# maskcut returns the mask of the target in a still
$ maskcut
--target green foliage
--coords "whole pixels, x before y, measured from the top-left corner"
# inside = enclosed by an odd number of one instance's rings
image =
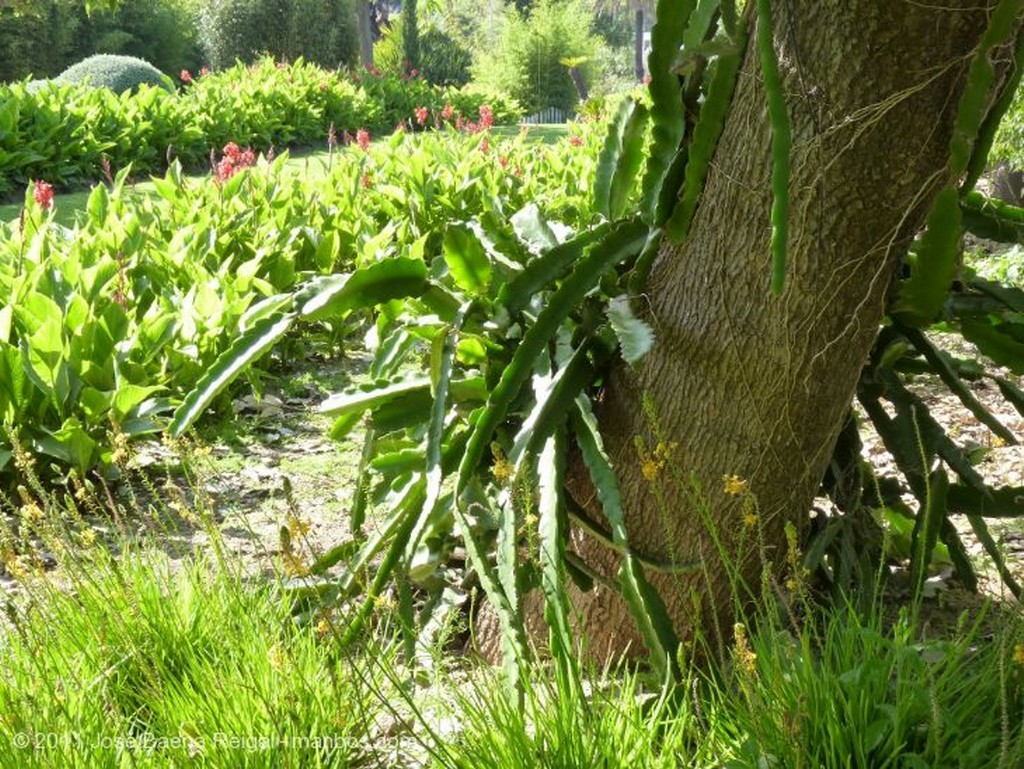
[[[6,4],[0,5],[0,81],[14,81],[29,77],[43,78],[56,75],[70,63],[82,55],[79,42],[85,20],[84,15],[74,4],[57,0],[51,1],[20,13]]]
[[[461,86],[469,82],[472,53],[456,39],[435,26],[428,26],[419,32],[420,50],[418,75],[434,85]],[[402,45],[403,35],[402,16],[391,16],[390,23],[374,46],[374,63],[379,69],[388,74],[406,74],[403,65],[404,57]]]
[[[166,74],[174,76],[183,69],[198,69],[202,62],[194,9],[184,0],[120,0],[115,9],[93,12],[86,16],[76,36],[78,48],[81,52],[130,55],[145,59]]]
[[[244,365],[249,367],[293,326],[331,338],[358,323],[367,304],[390,306],[404,297],[424,293],[424,250],[441,259],[442,243],[428,234],[452,220],[464,220],[532,200],[577,226],[590,217],[586,191],[593,161],[568,146],[536,147],[519,139],[495,143],[485,154],[480,136],[451,131],[433,136],[398,135],[363,152],[353,147],[324,170],[325,178],[304,179],[287,170],[286,157],[245,170],[219,184],[210,179],[188,180],[175,165],[165,178],[154,180],[156,198],[133,196],[121,175],[112,188],[95,187],[74,231],[61,227],[26,194],[24,219],[0,227],[0,291],[13,300],[0,311],[0,422],[16,427],[26,449],[81,472],[113,464],[110,426],[128,438],[160,430],[185,393],[197,386],[200,393],[180,408],[177,425],[189,425],[200,411],[211,406]],[[480,386],[460,375],[452,383],[453,399],[479,397]],[[445,296],[423,294],[423,302],[443,311]],[[3,465],[10,460],[8,440],[0,438]],[[459,355],[478,356],[473,345],[462,345]],[[395,256],[396,249],[412,249],[411,256]],[[477,237],[464,229],[461,241]],[[466,250],[453,241],[448,249]]]
[[[296,2],[281,0],[213,0],[201,8],[199,19],[200,37],[203,49],[211,66],[218,69],[226,68],[238,61],[248,63],[265,54],[280,60],[291,61],[301,57],[325,67],[334,67],[354,63],[358,48],[354,6],[350,0],[303,0]]]
[[[234,563],[215,564],[202,557],[173,562],[154,545],[144,550],[122,543],[115,561],[104,544],[85,548],[69,537],[60,588],[44,580],[25,580],[21,589],[32,601],[19,611],[8,603],[0,662],[5,670],[0,695],[5,714],[0,733],[13,766],[32,768],[60,764],[88,767],[110,766],[117,744],[134,745],[132,765],[147,769],[201,761],[220,766],[236,765],[241,751],[247,752],[246,766],[271,766],[283,755],[301,756],[303,767],[338,767],[373,762],[374,749],[366,734],[367,716],[385,712],[381,694],[393,692],[381,667],[395,654],[385,641],[367,643],[363,650],[338,654],[336,641],[345,617],[324,618],[321,630],[290,628],[289,607],[276,580],[255,584],[243,578]],[[308,742],[312,735],[333,735],[322,748]],[[20,745],[22,735],[31,735],[32,742]]]
[[[118,95],[126,91],[136,92],[143,84],[171,91],[175,90],[168,77],[146,61],[134,57],[108,54],[99,54],[90,57],[66,69],[56,79],[56,83],[81,84],[98,88],[106,88]]]
[[[405,22],[402,28],[402,51],[403,55],[402,68],[403,74],[419,68],[421,44],[419,32],[419,25],[417,9],[418,0],[402,0],[402,11]]]
[[[579,66],[584,79],[589,84],[595,83],[601,65],[597,59],[598,41],[591,31],[591,15],[582,0],[563,2],[539,0],[526,18],[511,7],[506,10],[495,49],[477,49],[474,67],[474,78],[484,86],[512,95],[529,113],[552,106],[571,112],[580,99],[565,61],[577,59],[583,61]]]
[[[237,65],[226,71],[201,76],[197,72],[179,95],[144,86],[137,93],[116,95],[104,89],[58,83],[33,85],[21,83],[0,87],[0,195],[37,178],[62,186],[93,181],[102,176],[104,156],[115,171],[131,164],[134,174],[163,171],[170,156],[191,168],[208,167],[210,155],[232,142],[262,150],[300,145],[323,145],[333,124],[338,137],[365,127],[376,134],[404,121],[413,124],[415,108],[424,107],[438,120],[446,104],[466,119],[476,121],[481,106],[490,105],[495,123],[514,120],[519,110],[506,98],[470,89],[435,88],[421,80],[403,81],[393,76],[347,75],[300,61],[283,69],[266,57],[250,66]]]

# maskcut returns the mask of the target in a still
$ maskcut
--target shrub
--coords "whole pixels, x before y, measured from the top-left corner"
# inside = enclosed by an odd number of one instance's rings
[[[472,54],[454,38],[436,27],[428,27],[420,33],[419,75],[432,84],[447,86],[462,86],[469,82]],[[397,74],[404,74],[403,27],[401,16],[395,16],[374,47],[374,62],[382,71]]]
[[[181,0],[121,0],[115,9],[104,11],[95,10],[83,23],[79,36],[88,53],[104,53],[134,56],[146,59],[163,72],[176,73],[184,69],[197,69],[202,63],[194,12]]]
[[[0,80],[14,81],[33,76],[39,78],[51,77],[59,73],[67,64],[81,57],[76,52],[84,16],[81,8],[76,8],[67,3],[50,0],[16,14],[11,5],[0,2]]]
[[[599,40],[591,31],[590,14],[582,0],[559,2],[552,0],[538,0],[527,19],[511,7],[505,13],[496,50],[479,50],[473,71],[478,82],[497,91],[510,94],[530,112],[550,107],[572,110],[579,97],[568,67],[563,61],[574,59],[580,62],[579,68],[585,82],[592,85],[597,80]]]
[[[322,145],[333,123],[338,136],[367,127],[377,136],[403,120],[413,122],[415,109],[424,108],[433,116],[449,104],[467,120],[477,120],[481,104],[490,106],[495,123],[511,122],[521,113],[516,104],[507,98],[480,90],[438,88],[418,78],[403,80],[394,75],[350,74],[327,70],[304,61],[279,68],[273,59],[265,58],[249,66],[239,65],[219,73],[195,74],[179,94],[145,86],[136,91],[116,94],[107,89],[53,81],[0,86],[0,196],[35,179],[44,179],[62,187],[99,179],[104,156],[116,170],[131,162],[135,175],[162,170],[169,155],[191,168],[208,167],[210,153],[231,141],[260,150],[275,147]]]
[[[201,9],[199,16],[200,37],[204,51],[211,65],[216,68],[227,68],[237,60],[247,63],[253,61],[261,54],[269,54],[275,58],[292,61],[301,57],[323,66],[334,67],[353,62],[357,51],[357,41],[354,8],[351,0],[214,0]]]
[[[144,84],[165,88],[170,91],[175,90],[168,77],[146,61],[135,57],[105,54],[99,54],[88,58],[68,68],[55,79],[59,82],[73,84],[83,83],[96,87],[105,87],[116,93],[127,91],[135,91]]]

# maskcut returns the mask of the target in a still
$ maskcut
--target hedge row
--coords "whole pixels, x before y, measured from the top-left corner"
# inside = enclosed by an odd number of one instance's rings
[[[230,142],[264,151],[270,148],[313,146],[326,142],[332,124],[338,138],[364,127],[374,133],[392,130],[400,121],[415,128],[415,109],[425,106],[433,116],[451,104],[451,112],[476,120],[481,105],[489,106],[497,123],[516,120],[519,108],[507,98],[466,89],[439,89],[417,79],[404,80],[395,76],[332,71],[301,61],[287,65],[265,58],[249,66],[239,65],[218,73],[185,73],[178,93],[145,86],[122,94],[86,85],[24,82],[0,87],[0,196],[23,188],[33,179],[43,179],[57,186],[76,185],[100,179],[106,165],[115,171],[131,164],[135,174],[161,172],[174,157],[191,169],[208,165],[210,154]]]

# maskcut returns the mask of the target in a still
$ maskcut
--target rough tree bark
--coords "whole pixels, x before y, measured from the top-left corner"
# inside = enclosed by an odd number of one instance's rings
[[[953,120],[969,63],[996,0],[949,0],[940,4],[867,0],[775,0],[776,45],[793,129],[789,266],[784,294],[770,294],[770,129],[756,46],[750,43],[699,210],[685,243],[663,247],[647,288],[648,315],[658,342],[635,371],[623,364],[614,371],[600,399],[598,417],[621,484],[631,543],[638,552],[662,560],[705,560],[704,572],[690,577],[647,573],[664,597],[677,628],[685,636],[698,626],[721,638],[732,622],[731,586],[704,522],[709,518],[749,584],[759,586],[762,557],[740,557],[736,550],[744,532],[742,500],[723,491],[723,475],[739,475],[757,498],[764,555],[778,566],[785,561],[785,522],[805,522],[883,314],[886,298],[901,257],[943,183]],[[573,597],[582,633],[599,656],[643,649],[627,610],[615,592],[601,586]],[[638,435],[652,449],[660,439],[674,446],[674,463],[698,482],[704,516],[684,489],[644,477],[634,441]],[[618,555],[578,530],[572,544],[585,561],[610,577],[616,574]],[[584,470],[577,464],[571,471],[570,493],[597,521],[602,519]],[[641,403],[644,396],[656,414],[657,435]],[[486,651],[495,634],[484,629],[480,640]]]
[[[374,64],[373,43],[374,45],[372,11],[370,0],[356,0],[357,29],[359,41],[360,59],[362,66],[368,69],[372,68]]]
[[[646,73],[645,59],[644,54],[644,10],[642,6],[638,6],[635,10],[634,19],[635,23],[634,36],[634,65],[636,77],[638,81],[642,81]]]

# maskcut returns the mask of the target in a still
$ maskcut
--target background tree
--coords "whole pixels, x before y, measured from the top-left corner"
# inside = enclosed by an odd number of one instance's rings
[[[402,26],[404,61],[404,67],[406,72],[418,69],[420,57],[420,45],[417,9],[417,0],[403,0],[402,12],[403,22]]]

